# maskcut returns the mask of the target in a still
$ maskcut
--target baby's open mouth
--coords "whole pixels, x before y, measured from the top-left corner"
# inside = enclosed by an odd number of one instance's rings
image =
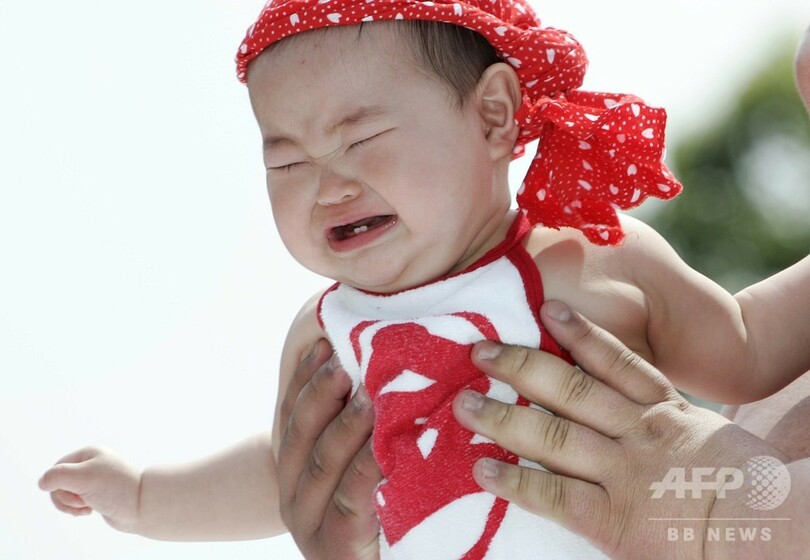
[[[381,215],[362,219],[352,223],[332,228],[329,232],[328,237],[335,240],[342,240],[349,239],[358,235],[385,225],[391,222],[396,217],[393,215]]]

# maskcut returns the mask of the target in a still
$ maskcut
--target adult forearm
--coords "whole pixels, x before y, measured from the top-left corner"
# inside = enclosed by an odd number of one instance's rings
[[[786,465],[790,476],[790,489],[784,502],[776,508],[768,510],[756,510],[745,503],[746,492],[735,492],[735,499],[717,500],[710,516],[712,520],[708,525],[709,532],[705,542],[705,560],[752,559],[786,560],[804,557],[810,547],[810,532],[806,529],[810,518],[810,457]]]
[[[141,484],[137,533],[147,537],[162,540],[191,541],[241,540],[273,536],[285,531],[278,512],[278,489],[275,465],[272,455],[270,431],[244,440],[214,455],[186,464],[149,467],[144,471]]]

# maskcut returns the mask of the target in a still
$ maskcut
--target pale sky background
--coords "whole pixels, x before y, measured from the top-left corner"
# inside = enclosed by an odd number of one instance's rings
[[[274,407],[277,364],[286,329],[301,302],[327,282],[303,270],[286,253],[275,232],[264,190],[258,133],[249,108],[246,90],[234,77],[233,55],[245,31],[262,6],[262,0],[0,1],[0,377],[0,557],[4,560],[118,560],[299,558],[287,537],[244,543],[162,543],[115,532],[96,515],[77,519],[57,512],[36,485],[39,475],[61,456],[90,443],[104,444],[140,466],[198,458],[269,427]],[[573,31],[592,58],[587,88],[634,93],[669,110],[671,134],[676,138],[698,127],[704,117],[722,112],[731,95],[777,43],[796,39],[810,18],[808,0],[694,0],[663,3],[646,0],[547,0],[534,2],[545,24]]]

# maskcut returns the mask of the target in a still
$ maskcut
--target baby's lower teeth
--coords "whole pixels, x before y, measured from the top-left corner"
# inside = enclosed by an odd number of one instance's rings
[[[368,231],[368,226],[364,225],[365,226],[355,227],[353,231],[355,235]]]

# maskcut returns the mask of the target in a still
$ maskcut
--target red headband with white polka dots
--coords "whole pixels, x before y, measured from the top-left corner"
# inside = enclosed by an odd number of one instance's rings
[[[438,21],[462,26],[477,32],[490,42],[502,59],[515,69],[521,84],[523,102],[515,117],[520,129],[515,155],[522,154],[525,143],[539,139],[538,150],[518,193],[517,201],[531,222],[554,228],[567,226],[580,229],[591,242],[602,245],[617,244],[624,237],[615,210],[635,207],[649,196],[670,199],[683,189],[663,162],[666,114],[663,109],[649,107],[633,95],[586,92],[576,88],[581,85],[587,65],[587,59],[581,45],[565,31],[541,27],[539,20],[525,0],[438,0],[269,0],[255,23],[250,27],[236,57],[238,79],[246,83],[249,62],[271,44],[291,35],[322,27],[354,25],[372,21],[404,19]]]

